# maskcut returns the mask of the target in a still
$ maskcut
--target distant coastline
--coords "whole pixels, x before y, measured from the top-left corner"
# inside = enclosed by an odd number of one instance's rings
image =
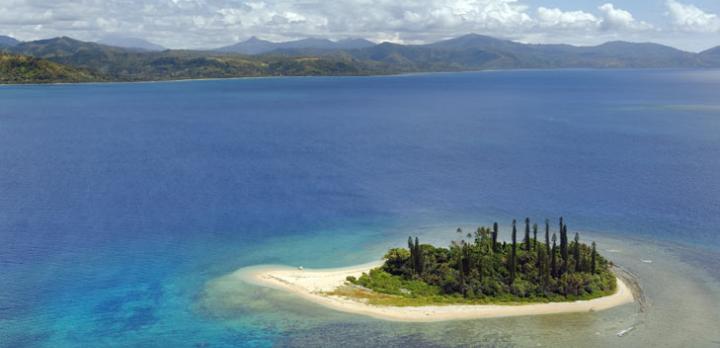
[[[532,45],[476,34],[468,34],[456,38],[422,45],[404,45],[385,42],[378,44],[367,42],[360,46],[316,47],[311,40],[306,46],[294,48],[279,48],[254,54],[242,47],[200,51],[182,50],[146,51],[82,41],[67,37],[25,42],[17,42],[9,46],[0,46],[0,53],[6,56],[5,60],[23,62],[0,65],[0,83],[22,84],[27,83],[84,82],[133,82],[168,81],[225,78],[298,76],[377,76],[410,73],[482,71],[489,70],[544,69],[699,68],[720,68],[720,46],[701,52],[688,52],[660,44],[614,41],[595,46],[545,45]]]
[[[7,87],[30,86],[55,86],[78,85],[122,85],[172,83],[184,83],[204,81],[224,81],[262,79],[285,79],[308,78],[369,78],[392,77],[405,77],[431,75],[446,74],[459,74],[482,73],[500,72],[555,71],[615,71],[619,70],[656,71],[720,71],[720,68],[519,68],[515,69],[510,68],[506,69],[494,69],[450,71],[407,72],[364,75],[298,75],[278,76],[274,75],[258,76],[220,77],[208,78],[196,78],[157,80],[117,81],[94,81],[72,82],[32,82],[14,83],[0,82],[0,88]]]

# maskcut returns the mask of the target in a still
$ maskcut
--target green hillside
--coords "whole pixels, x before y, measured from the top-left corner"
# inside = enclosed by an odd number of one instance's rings
[[[103,79],[97,75],[87,71],[56,63],[47,60],[27,56],[13,55],[4,53],[0,53],[0,83],[45,83],[68,82],[81,82],[102,81]]]

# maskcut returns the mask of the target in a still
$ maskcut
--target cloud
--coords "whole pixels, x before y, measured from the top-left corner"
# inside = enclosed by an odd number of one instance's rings
[[[601,12],[602,15],[601,28],[605,30],[616,30],[620,31],[627,30],[645,30],[652,29],[653,26],[645,22],[636,20],[630,12],[616,7],[611,3],[607,3],[602,5],[598,8]]]
[[[143,38],[171,48],[207,48],[223,46],[253,36],[276,41],[312,37],[336,39],[358,37],[379,41],[414,43],[429,42],[473,32],[524,41],[545,42],[594,43],[621,35],[628,39],[651,39],[660,31],[651,25],[635,18],[631,13],[609,2],[595,9],[565,9],[546,6],[529,7],[530,0],[323,0],[125,0],[121,1],[91,0],[60,1],[56,0],[0,0],[0,34],[10,34],[25,40],[67,35],[83,40],[95,40],[111,35]],[[675,0],[667,0],[668,23],[682,30],[662,32],[717,32],[717,16],[701,11],[696,6],[682,4]],[[548,3],[552,0],[532,0]]]
[[[538,7],[537,14],[538,25],[542,27],[565,28],[582,28],[589,29],[596,28],[602,21],[593,14],[581,11],[563,11],[557,8],[552,8]]]
[[[665,2],[674,26],[682,31],[711,33],[720,31],[720,19],[717,14],[708,13],[691,4],[684,4],[674,0],[668,0]]]

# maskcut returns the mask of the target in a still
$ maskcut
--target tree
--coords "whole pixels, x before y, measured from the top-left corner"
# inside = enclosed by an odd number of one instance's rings
[[[510,256],[508,269],[509,273],[509,284],[512,285],[516,274],[516,253],[517,245],[516,234],[517,236],[516,220],[513,220],[512,225],[512,239],[511,256]]]
[[[507,242],[497,241],[498,252],[493,251],[492,227],[480,227],[473,231],[471,240],[453,238],[449,249],[421,243],[418,236],[408,237],[408,247],[392,249],[385,255],[384,265],[356,278],[347,278],[349,282],[390,295],[417,299],[421,303],[432,301],[435,296],[449,296],[445,298],[437,298],[438,303],[464,302],[463,297],[472,302],[484,302],[488,299],[513,299],[536,302],[559,300],[562,295],[568,295],[567,300],[589,299],[601,296],[612,287],[615,279],[611,272],[610,264],[599,251],[595,243],[582,244],[579,233],[574,233],[574,241],[567,238],[569,255],[567,269],[563,269],[563,263],[559,236],[566,237],[568,228],[564,223],[561,233],[551,234],[546,220],[546,246],[539,240],[534,244],[535,234],[531,235],[531,251],[526,251],[518,230],[520,221],[512,220],[512,238],[504,238]]]
[[[542,262],[543,272],[543,292],[547,292],[550,281],[551,274],[550,273],[550,262],[547,255],[546,254],[543,258],[543,264]]]
[[[591,272],[592,274],[596,274],[596,253],[597,255],[596,248],[596,244],[593,240],[592,245],[591,264]]]
[[[575,266],[574,271],[577,272],[582,272],[582,268],[580,252],[579,233],[576,232],[574,240],[575,241],[574,250]]]
[[[392,248],[384,255],[385,263],[383,267],[387,272],[396,274],[397,273],[403,273],[403,274],[407,271],[411,271],[413,270],[408,270],[406,265],[412,262],[408,262],[410,259],[410,252],[402,248]]]
[[[541,251],[544,251],[544,248],[540,247],[537,246],[537,241],[535,241],[535,247],[537,255],[536,256],[536,267],[537,267],[539,271],[542,264],[541,257]]]
[[[416,249],[414,246],[413,240],[411,236],[409,236],[408,239],[408,247],[410,254],[410,261],[412,272],[415,273],[416,271],[416,257],[415,252],[416,254]]]
[[[465,252],[466,244],[462,243],[462,250],[458,250],[458,258],[457,256],[458,262],[458,267],[460,282],[460,289],[463,296],[465,298],[467,294],[466,289],[466,282],[465,277],[466,279],[465,268],[465,261],[463,255],[464,257]]]
[[[553,277],[558,277],[557,260],[556,261],[557,249],[556,241],[557,243],[557,238],[556,234],[553,234],[552,239],[551,261],[551,269]]]
[[[478,270],[479,280],[482,284],[484,272],[484,267],[483,260],[484,258],[482,254],[477,258],[478,262]]]
[[[525,234],[523,242],[525,245],[525,250],[528,251],[530,250],[530,220],[531,219],[527,218],[525,220]]]
[[[497,240],[499,230],[498,228],[498,224],[496,221],[493,225],[492,240],[492,245],[493,251],[497,251],[498,247]]]
[[[415,269],[418,274],[418,275],[422,275],[424,266],[424,263],[423,254],[419,240],[417,236],[415,239]]]
[[[549,256],[550,252],[550,248],[549,223],[549,219],[546,219],[545,222],[545,236],[546,252]]]
[[[569,249],[568,251],[567,229],[567,225],[562,224],[560,228],[560,250],[562,261],[560,272],[562,275],[568,271],[568,255]],[[561,220],[562,222],[562,217]]]
[[[538,227],[537,223],[534,223],[533,226],[533,247],[535,247],[536,246],[538,242],[537,241]]]
[[[538,254],[538,280],[542,283],[541,289],[543,293],[547,290],[547,287],[549,283],[548,268],[547,257],[545,253],[545,248],[537,248]]]

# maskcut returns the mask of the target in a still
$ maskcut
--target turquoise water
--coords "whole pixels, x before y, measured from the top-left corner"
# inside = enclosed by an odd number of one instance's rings
[[[163,83],[0,87],[0,313],[0,347],[139,346],[443,346],[485,344],[504,346],[545,344],[696,346],[717,346],[720,263],[720,103],[720,71],[612,71],[572,70],[498,72],[358,78],[279,78]],[[455,227],[499,222],[506,229],[512,218],[552,219],[564,214],[572,230],[591,231],[582,235],[599,241],[602,252],[637,277],[647,300],[600,313],[426,324],[387,323],[326,310],[277,292],[248,286],[220,290],[207,284],[244,265],[281,264],[328,268],[376,260],[388,246],[401,245],[410,233],[438,242],[452,239]],[[637,328],[621,339],[614,333],[631,325]]]

